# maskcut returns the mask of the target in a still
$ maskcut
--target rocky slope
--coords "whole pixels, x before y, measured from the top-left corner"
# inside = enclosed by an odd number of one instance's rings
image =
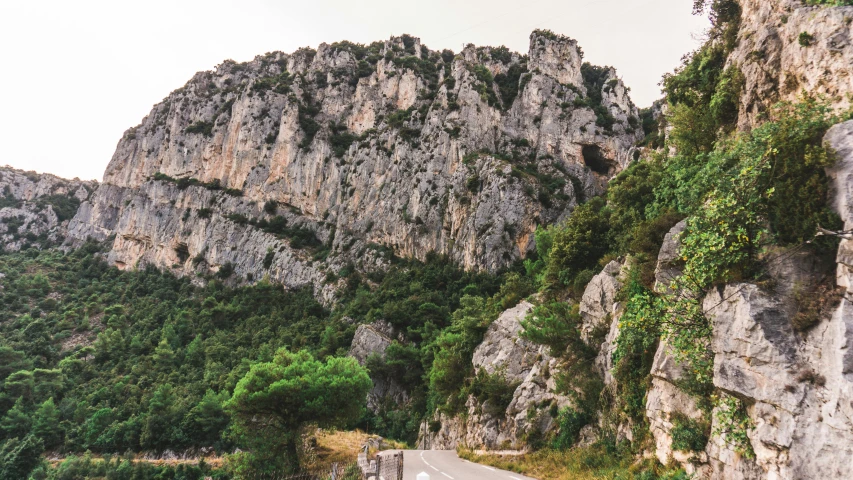
[[[439,412],[435,417],[432,430],[422,427],[420,443],[434,449],[454,449],[460,446],[479,449],[494,450],[510,449],[515,450],[528,448],[531,435],[547,434],[556,428],[556,413],[565,407],[572,406],[572,400],[558,389],[557,380],[561,367],[560,362],[549,354],[548,348],[534,343],[520,336],[523,329],[521,322],[533,311],[533,304],[523,300],[519,305],[503,312],[488,329],[483,341],[475,350],[472,361],[475,371],[500,375],[513,390],[509,405],[498,407],[480,402],[472,395],[468,400],[465,413],[452,417]],[[581,335],[585,342],[599,351],[595,361],[595,373],[603,378],[606,387],[612,388],[614,381],[610,372],[612,368],[611,356],[618,331],[618,321],[621,310],[616,298],[627,273],[621,262],[612,261],[588,283],[579,306],[583,320]]]
[[[326,278],[351,261],[364,270],[381,267],[383,251],[422,259],[430,251],[442,253],[470,269],[496,270],[526,255],[533,246],[532,234],[538,224],[553,223],[568,215],[578,200],[600,192],[608,179],[631,161],[634,144],[642,135],[634,105],[613,69],[582,66],[582,53],[574,40],[539,30],[531,35],[527,56],[499,48],[469,46],[459,53],[430,51],[415,37],[403,36],[365,46],[343,42],[290,53],[270,53],[243,64],[227,61],[210,72],[201,72],[155,107],[139,126],[126,131],[96,193],[81,208],[68,230],[73,241],[115,235],[109,259],[123,269],[146,262],[185,275],[235,271],[237,280],[267,277],[291,287],[310,283],[322,289]]]
[[[740,102],[740,126],[744,128],[756,124],[769,106],[781,100],[794,100],[804,92],[823,96],[836,107],[847,109],[850,105],[853,91],[853,28],[850,21],[853,16],[853,7],[840,7],[810,6],[799,0],[741,0],[741,23],[737,39],[737,46],[729,56],[728,65],[738,67],[743,75]]]
[[[21,171],[8,167],[0,167],[0,250],[16,251],[27,245],[43,245],[60,243],[65,240],[67,226],[81,202],[87,200],[92,192],[97,188],[97,183],[92,181],[66,180],[52,175]]]

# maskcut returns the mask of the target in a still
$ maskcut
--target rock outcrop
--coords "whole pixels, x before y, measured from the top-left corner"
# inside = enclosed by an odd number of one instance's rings
[[[343,42],[290,53],[270,53],[243,64],[227,61],[212,71],[199,73],[154,108],[141,124],[125,132],[104,175],[104,183],[82,207],[68,230],[73,242],[116,235],[108,259],[123,269],[149,263],[182,275],[213,274],[225,268],[236,282],[267,277],[288,286],[314,285],[327,299],[335,287],[323,281],[349,262],[361,269],[382,268],[381,251],[423,259],[429,251],[445,254],[468,269],[496,270],[524,256],[532,249],[534,228],[567,217],[579,199],[601,192],[607,180],[630,161],[635,142],[642,137],[637,112],[615,70],[589,68],[596,74],[586,79],[577,42],[549,32],[533,32],[528,56],[510,52],[505,48],[467,47],[460,53],[430,51],[415,37],[403,36],[365,46]],[[594,113],[587,88],[600,89],[602,111]],[[312,237],[313,248],[295,248],[294,234]],[[288,229],[269,227],[280,216]]]
[[[16,251],[27,245],[41,246],[60,243],[65,240],[67,226],[71,217],[75,214],[80,203],[89,198],[91,192],[96,189],[98,183],[91,181],[67,180],[48,174],[38,174],[34,172],[26,172],[6,167],[0,167],[0,248],[9,251]]]
[[[373,324],[365,324],[359,325],[355,332],[348,356],[355,358],[363,366],[367,365],[368,359],[374,356],[384,360],[386,350],[394,340],[393,326],[385,322],[378,322]],[[387,408],[406,404],[409,400],[408,393],[392,378],[380,375],[373,375],[373,387],[367,396],[367,408],[375,413]]]
[[[850,95],[853,91],[853,31],[850,20],[853,16],[853,7],[810,6],[799,0],[741,0],[742,13],[737,45],[728,60],[728,65],[737,66],[743,75],[744,82],[741,91],[739,124],[743,128],[754,126],[768,107],[781,100],[794,100],[805,91],[810,94],[823,96],[839,109],[847,109],[851,104]]]
[[[745,407],[745,413],[751,426],[747,431],[749,446],[755,457],[747,456],[726,437],[718,406],[712,412],[702,412],[695,399],[677,387],[683,376],[680,365],[672,361],[665,342],[661,343],[654,361],[652,385],[647,396],[647,415],[656,446],[656,455],[663,463],[673,458],[701,478],[724,479],[751,479],[846,478],[853,464],[853,357],[849,353],[853,340],[850,294],[849,239],[842,239],[837,259],[837,284],[848,293],[816,290],[815,295],[822,295],[814,323],[804,326],[795,322],[795,316],[803,310],[796,302],[796,290],[821,285],[830,271],[825,262],[802,251],[771,253],[766,260],[773,283],[772,291],[750,283],[734,283],[712,291],[704,298],[703,309],[714,327],[710,347],[714,357],[713,386],[721,393],[738,399]],[[853,121],[832,127],[825,140],[838,154],[839,162],[828,172],[832,182],[832,204],[848,230],[853,222],[853,210],[849,197],[853,176]],[[682,415],[689,419],[710,421],[713,434],[705,451],[692,453],[675,451],[672,447],[673,415]],[[670,258],[674,245],[665,243],[661,253],[661,263]],[[661,264],[658,271],[670,277],[675,272]]]
[[[627,263],[615,260],[608,263],[600,273],[594,276],[588,284],[582,296],[579,306],[579,311],[583,321],[580,334],[583,341],[598,352],[594,362],[597,373],[603,377],[605,386],[611,387],[614,383],[612,372],[613,366],[612,355],[615,349],[619,331],[619,319],[621,315],[623,306],[615,300],[625,280]]]
[[[482,342],[475,350],[472,360],[475,371],[500,376],[514,389],[511,401],[506,407],[496,411],[487,404],[482,404],[472,395],[468,400],[465,413],[454,417],[439,413],[433,422],[442,425],[437,432],[421,431],[421,444],[434,449],[452,449],[462,445],[472,448],[494,450],[527,448],[530,435],[549,434],[556,427],[555,416],[558,411],[572,405],[571,399],[557,388],[556,377],[560,370],[560,361],[549,354],[547,347],[536,344],[519,336],[523,329],[521,322],[533,311],[533,304],[523,300],[519,305],[505,311],[490,326]],[[612,355],[618,333],[618,320],[621,313],[615,298],[624,280],[623,262],[612,261],[589,282],[578,309],[582,316],[581,335],[584,341],[599,352],[595,362],[596,373],[605,379],[605,385],[612,385]]]
[[[533,343],[519,336],[522,330],[521,321],[533,310],[533,304],[523,300],[519,305],[505,311],[492,323],[473,356],[473,364],[476,371],[501,375],[508,384],[515,387],[511,401],[505,408],[497,411],[489,405],[482,405],[472,395],[468,400],[465,414],[451,417],[439,412],[433,422],[440,427],[435,431],[422,429],[420,443],[434,449],[453,449],[459,446],[494,450],[525,448],[527,435],[534,431],[547,432],[553,428],[554,420],[548,411],[569,405],[569,398],[555,393],[556,388],[554,376],[558,367],[556,360],[548,355],[547,348]]]

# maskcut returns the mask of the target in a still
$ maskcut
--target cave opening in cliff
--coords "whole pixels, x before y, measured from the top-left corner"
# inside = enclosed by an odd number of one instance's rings
[[[583,145],[582,150],[582,155],[585,165],[590,168],[593,172],[604,175],[609,174],[614,164],[612,160],[607,158],[602,151],[601,148],[595,145]]]
[[[175,248],[175,252],[179,259],[180,263],[184,263],[189,259],[190,255],[188,247],[186,244],[180,243]]]

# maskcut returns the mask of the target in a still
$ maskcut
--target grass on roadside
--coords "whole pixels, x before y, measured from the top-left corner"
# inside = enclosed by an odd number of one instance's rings
[[[468,449],[461,448],[456,451],[461,458],[529,476],[542,480],[685,480],[689,478],[683,471],[664,467],[652,461],[636,462],[631,456],[608,453],[603,447],[593,446],[589,447],[579,447],[564,451],[545,449],[521,455],[497,455],[491,454],[479,455]]]
[[[317,465],[328,465],[334,463],[347,463],[355,461],[363,446],[370,439],[380,439],[375,435],[370,435],[359,430],[347,431],[318,429],[315,435],[316,441],[316,459],[313,463]],[[403,449],[407,448],[405,444],[396,441],[383,438],[380,443],[381,449],[370,448],[368,452],[370,458],[380,450],[397,449]]]

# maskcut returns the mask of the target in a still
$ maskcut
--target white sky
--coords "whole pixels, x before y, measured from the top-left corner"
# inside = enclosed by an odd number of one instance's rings
[[[93,0],[1,0],[0,5],[0,90],[5,98],[0,119],[0,164],[64,176],[99,180],[124,129],[137,125],[153,106],[173,90],[183,85],[196,71],[207,70],[229,58],[242,62],[271,50],[291,52],[297,48],[344,40],[366,43],[405,33],[417,36],[431,49],[449,48],[457,52],[466,44],[505,46],[526,54],[529,34],[534,28],[546,28],[578,40],[590,63],[615,66],[630,88],[636,105],[647,106],[660,96],[659,79],[678,65],[681,57],[698,46],[696,38],[707,26],[707,19],[691,16],[691,0],[440,0],[413,2],[385,0],[193,0],[101,1]]]

